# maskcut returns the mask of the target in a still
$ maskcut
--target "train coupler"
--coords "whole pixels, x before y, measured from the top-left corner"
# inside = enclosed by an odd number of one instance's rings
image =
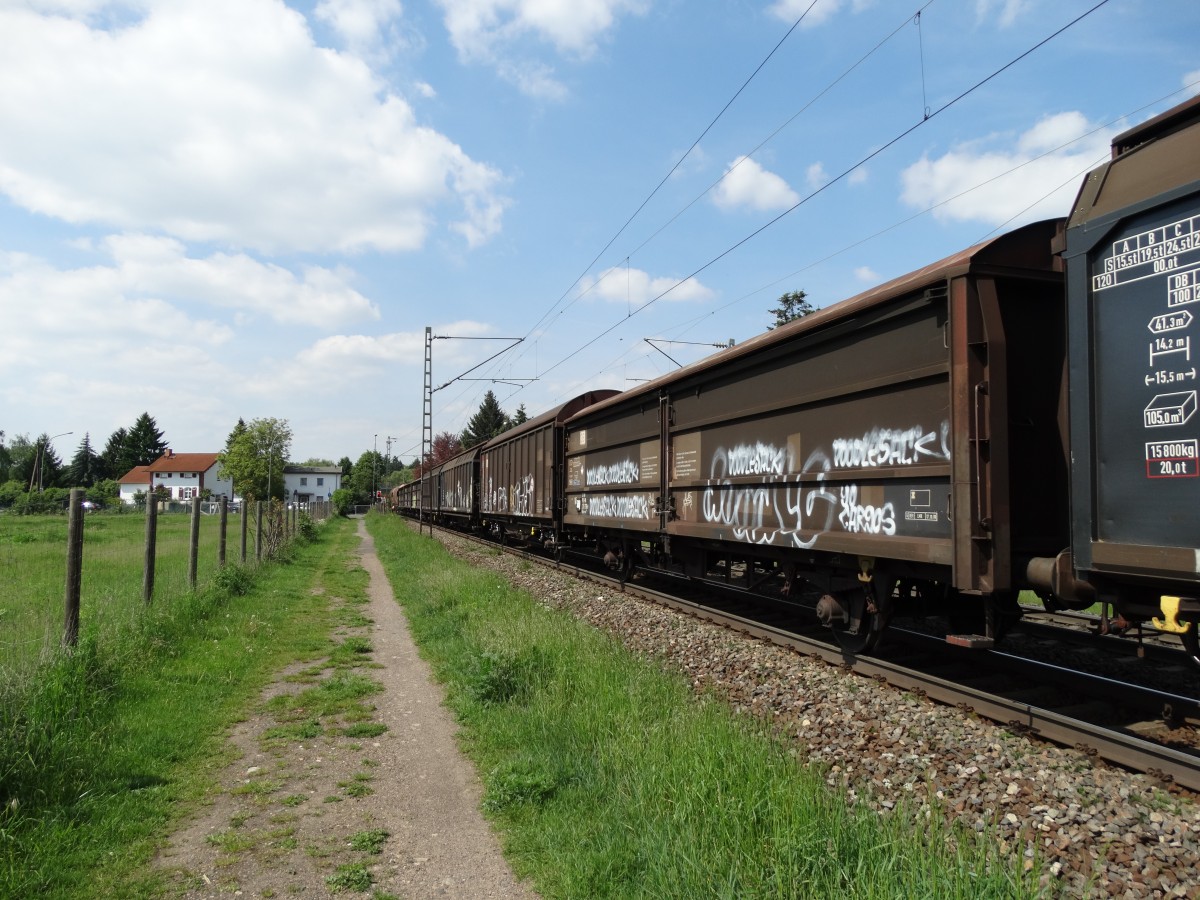
[[[1180,634],[1186,633],[1190,627],[1200,621],[1200,599],[1163,595],[1160,599],[1160,609],[1163,617],[1154,617],[1151,622],[1159,631]]]

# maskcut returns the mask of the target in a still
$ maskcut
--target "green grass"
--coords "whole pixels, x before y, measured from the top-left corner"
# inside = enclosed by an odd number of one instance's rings
[[[683,678],[628,653],[611,639],[565,613],[546,609],[487,572],[471,569],[394,519],[370,517],[369,528],[423,653],[446,686],[450,703],[461,724],[460,740],[483,776],[486,811],[498,828],[511,863],[546,897],[587,898],[614,897],[1018,897],[1036,894],[1036,879],[1023,881],[989,835],[954,834],[949,827],[900,808],[885,816],[852,806],[755,720],[734,716],[721,701],[695,696]]]
[[[67,525],[66,516],[24,516],[0,515],[0,572],[20,573],[20,578],[6,578],[0,593],[0,681],[29,669],[57,649],[62,639]],[[90,513],[85,517],[81,601],[81,624],[84,634],[97,636],[103,641],[134,623],[143,614],[142,594],[145,536],[145,514]],[[186,513],[161,514],[157,520],[154,604],[170,604],[189,593],[187,578],[191,517]],[[197,586],[205,586],[218,571],[219,516],[201,516],[197,562]],[[226,557],[231,563],[240,561],[240,518],[228,517]],[[247,561],[253,562],[253,525],[251,521]]]
[[[322,531],[315,542],[296,546],[293,562],[259,567],[244,594],[217,589],[184,594],[138,618],[134,627],[88,635],[75,653],[47,663],[27,677],[0,683],[0,897],[81,898],[159,896],[164,884],[146,865],[174,820],[202,799],[225,764],[224,734],[280,668],[298,659],[318,659],[330,653],[336,620],[328,600],[356,576],[346,570],[356,543],[353,524],[339,519]],[[263,780],[246,788],[257,797],[278,787]],[[363,693],[350,680],[342,692]],[[221,838],[236,847],[240,839],[228,833]]]

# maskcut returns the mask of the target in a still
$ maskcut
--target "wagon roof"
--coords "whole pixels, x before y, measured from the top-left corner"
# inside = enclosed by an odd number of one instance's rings
[[[1200,130],[1195,127],[1200,120],[1200,96],[1183,103],[1115,137],[1112,143],[1112,158],[1090,172],[1082,183],[1071,212],[1070,228],[1074,230],[1120,212],[1149,198],[1184,189],[1195,182],[1195,160],[1200,152]]]
[[[618,395],[619,391],[612,389],[599,389],[586,392],[547,412],[528,420],[482,444],[482,448],[487,449],[544,426],[552,422],[560,424],[576,414],[596,404]]]
[[[589,414],[619,405],[624,400],[656,395],[660,390],[682,380],[788,340],[799,334],[820,329],[854,316],[893,299],[968,272],[995,271],[1001,270],[1050,272],[1055,270],[1056,262],[1051,252],[1051,239],[1061,230],[1063,219],[1053,219],[1033,223],[980,243],[845,300],[820,309],[803,317],[622,393],[581,412]]]
[[[478,456],[483,444],[477,444],[445,460],[431,468],[430,472],[436,472],[462,464],[471,462]]]

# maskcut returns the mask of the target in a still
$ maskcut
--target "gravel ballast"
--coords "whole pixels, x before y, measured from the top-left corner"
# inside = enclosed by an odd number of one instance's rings
[[[1083,752],[1035,741],[956,709],[945,707],[784,648],[744,636],[554,569],[529,564],[455,535],[439,535],[452,553],[498,572],[548,606],[566,610],[621,640],[628,648],[683,673],[698,691],[712,691],[727,699],[735,710],[765,718],[796,745],[798,753],[825,770],[828,785],[884,814],[901,804],[979,831],[992,827],[1003,849],[1024,856],[1026,869],[1043,868],[1042,884],[1050,894],[1126,897],[1200,897],[1200,808],[1192,795],[1165,787],[1155,779],[1110,767]]]

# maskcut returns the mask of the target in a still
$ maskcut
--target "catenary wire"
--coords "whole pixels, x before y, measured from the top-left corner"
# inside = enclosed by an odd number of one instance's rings
[[[1099,9],[1108,4],[1111,0],[1101,0],[1099,2],[965,90],[849,167],[833,178],[693,271],[613,324],[542,371],[543,376],[559,367],[575,355],[593,345],[629,320],[761,234],[815,197],[843,179],[982,87]]]

